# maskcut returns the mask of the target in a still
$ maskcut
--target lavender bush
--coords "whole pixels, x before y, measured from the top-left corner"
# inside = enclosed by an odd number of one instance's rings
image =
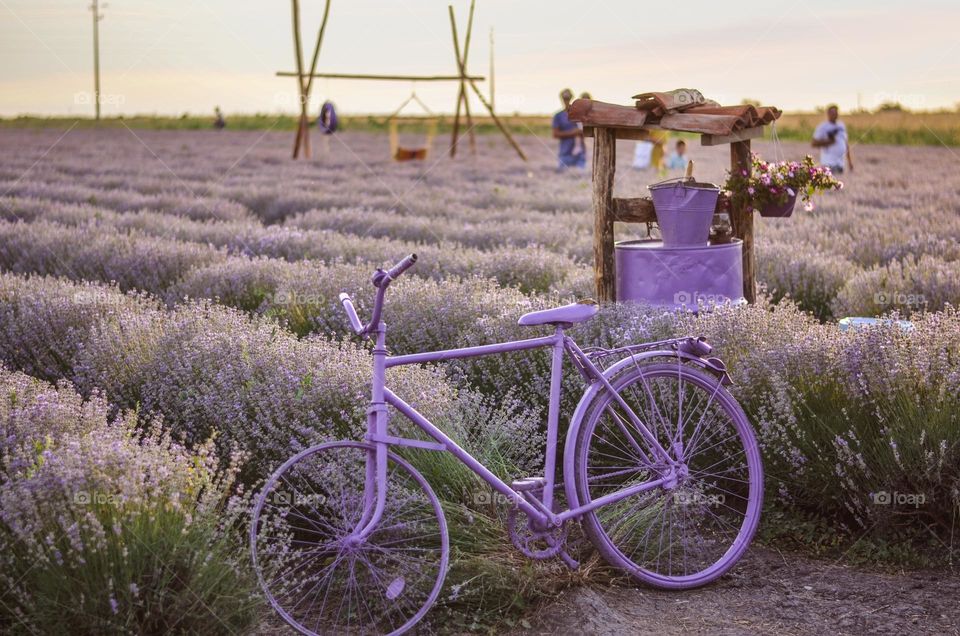
[[[761,305],[738,309],[728,308],[684,321],[683,327],[706,335],[736,374],[735,394],[741,400],[757,429],[772,485],[782,502],[844,522],[848,528],[871,531],[879,537],[905,532],[914,540],[929,540],[928,527],[946,538],[960,504],[960,341],[960,316],[955,309],[919,316],[912,331],[892,325],[842,332],[832,325],[821,325],[788,302],[772,307]],[[884,506],[882,493],[916,494],[916,507]]]
[[[255,621],[258,607],[253,574],[232,528],[237,525],[244,507],[229,503],[232,470],[218,472],[209,447],[201,444],[195,452],[186,451],[153,428],[142,436],[131,414],[110,423],[106,403],[96,397],[85,403],[66,383],[56,388],[22,374],[0,369],[0,429],[3,441],[0,466],[0,625],[6,633],[99,633],[128,631],[193,632],[249,629]]]

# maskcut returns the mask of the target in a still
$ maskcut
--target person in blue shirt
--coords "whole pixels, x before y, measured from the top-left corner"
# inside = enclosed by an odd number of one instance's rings
[[[676,142],[675,148],[675,152],[671,155],[667,161],[667,168],[673,170],[677,169],[684,170],[686,169],[689,159],[685,156],[686,148],[686,143],[682,138]]]
[[[564,108],[554,115],[552,123],[553,137],[559,140],[558,163],[558,168],[562,170],[570,167],[585,168],[586,162],[586,156],[582,128],[578,123],[570,122],[567,111],[573,96],[571,89],[565,89],[559,94]]]

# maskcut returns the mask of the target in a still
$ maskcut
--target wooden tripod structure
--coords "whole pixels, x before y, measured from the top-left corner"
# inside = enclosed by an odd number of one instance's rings
[[[385,81],[456,81],[459,85],[449,155],[454,158],[460,137],[460,118],[462,105],[471,149],[474,153],[476,146],[473,119],[470,111],[467,88],[473,91],[499,130],[522,159],[527,159],[524,153],[502,121],[497,117],[491,102],[487,100],[477,86],[477,82],[485,81],[483,76],[471,76],[467,70],[467,62],[472,32],[475,0],[471,0],[466,31],[462,51],[457,28],[453,6],[448,5],[457,69],[457,75],[395,75],[373,74],[317,73],[317,65],[320,51],[329,16],[331,0],[326,0],[324,11],[309,69],[305,69],[300,32],[300,13],[299,0],[291,0],[296,68],[296,72],[282,71],[276,73],[279,77],[297,77],[300,108],[300,113],[293,151],[293,158],[310,157],[310,121],[308,111],[309,99],[315,78]]]

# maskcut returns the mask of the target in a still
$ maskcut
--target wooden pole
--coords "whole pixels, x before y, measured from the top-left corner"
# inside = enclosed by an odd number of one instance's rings
[[[616,159],[616,132],[612,129],[598,126],[595,131],[592,184],[593,188],[594,232],[595,283],[598,301],[616,301],[615,274],[613,193]]]
[[[742,258],[744,297],[749,303],[754,303],[756,299],[756,278],[754,244],[754,215],[752,211],[748,211],[744,205],[731,209],[731,222],[734,236],[742,240]],[[751,144],[749,140],[730,143],[731,172],[735,174],[740,171],[746,170],[748,175],[752,173]]]
[[[455,158],[459,134],[460,120],[460,111],[465,92],[464,79],[464,71],[461,62],[458,39],[453,6],[448,4],[448,12],[451,25],[454,48],[456,57],[459,75],[459,87],[455,109],[449,154],[451,158]]]
[[[414,81],[418,82],[441,81],[455,81],[459,82],[461,78],[459,75],[394,75],[372,74],[338,73],[313,73],[309,74],[305,72],[303,76],[309,76],[315,78],[358,80],[393,81]],[[278,71],[274,74],[278,77],[297,77],[296,71]],[[465,79],[479,82],[487,80],[484,76],[474,75],[469,75]]]
[[[461,67],[460,71],[462,76],[466,75],[467,64],[472,34],[472,29],[474,17],[475,0],[471,0],[468,17],[468,21],[462,54]],[[468,96],[465,85],[461,81],[461,90],[468,130],[471,153],[476,155],[476,145],[475,134]]]
[[[495,124],[521,158],[527,162],[527,157],[504,125],[495,113],[490,104],[484,97],[473,80],[469,80],[469,84],[491,117]]]
[[[324,12],[319,30],[313,54],[310,69],[310,73],[306,89],[306,93],[309,98],[312,89],[313,81],[316,76],[315,74],[322,42],[329,15],[331,0],[326,0]]]
[[[471,0],[468,18],[468,22],[463,50],[459,46],[458,32],[456,26],[454,10],[452,5],[448,5],[456,59],[460,77],[460,82],[454,118],[450,150],[451,158],[455,156],[459,134],[460,114],[461,103],[464,109],[468,130],[468,134],[472,153],[476,154],[476,144],[466,85],[468,52],[470,44],[475,6],[475,0]]]
[[[300,23],[299,0],[292,0],[293,29],[300,107],[300,118],[293,153],[294,160],[299,156],[301,148],[306,159],[310,157],[309,138],[309,130],[307,126],[307,106],[305,92],[303,59],[300,32]]]

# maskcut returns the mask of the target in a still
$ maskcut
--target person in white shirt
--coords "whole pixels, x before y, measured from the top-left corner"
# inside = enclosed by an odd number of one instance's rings
[[[838,120],[838,108],[835,104],[827,107],[827,120],[818,125],[813,134],[812,146],[820,149],[820,164],[829,167],[834,174],[841,174],[844,170],[844,162],[845,158],[850,171],[854,170],[853,160],[848,141],[847,131],[844,123]]]

